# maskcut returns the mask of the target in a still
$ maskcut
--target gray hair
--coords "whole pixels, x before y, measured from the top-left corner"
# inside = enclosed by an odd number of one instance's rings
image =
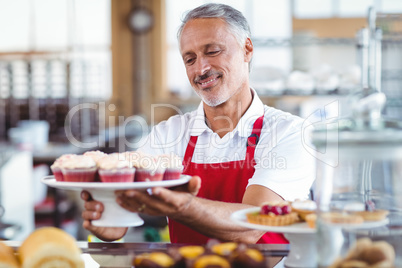
[[[242,46],[248,37],[249,38],[251,35],[250,28],[246,19],[241,12],[237,10],[230,6],[223,4],[212,3],[208,3],[200,6],[190,11],[186,14],[178,31],[177,36],[179,40],[180,38],[184,27],[187,22],[193,19],[204,18],[217,18],[221,19],[227,23],[231,32],[232,32],[238,42]]]

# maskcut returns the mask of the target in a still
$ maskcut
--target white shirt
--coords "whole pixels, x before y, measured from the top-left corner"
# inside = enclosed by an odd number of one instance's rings
[[[253,100],[251,105],[241,118],[234,130],[228,133],[221,138],[209,128],[205,122],[205,117],[202,101],[197,110],[180,115],[175,115],[153,127],[150,133],[139,150],[153,155],[173,153],[183,158],[191,135],[199,137],[194,152],[192,162],[199,163],[216,163],[241,160],[245,160],[247,139],[251,134],[255,120],[264,113],[263,127],[255,152],[256,167],[253,177],[249,179],[248,185],[259,185],[269,188],[286,200],[304,199],[308,197],[310,188],[315,178],[315,158],[307,152],[305,143],[310,141],[303,141],[301,136],[305,123],[303,119],[277,109],[264,105],[253,89]]]

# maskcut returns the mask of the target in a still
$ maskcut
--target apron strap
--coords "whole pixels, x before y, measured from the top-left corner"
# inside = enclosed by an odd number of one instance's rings
[[[249,163],[249,161],[253,161],[253,167],[255,163],[254,157],[255,149],[258,143],[261,132],[262,127],[263,123],[264,115],[260,117],[254,122],[252,133],[248,138],[247,141],[247,145],[246,158],[247,162],[245,163]]]
[[[186,150],[183,160],[183,165],[185,170],[184,169],[183,174],[188,174],[184,171],[188,168],[186,167],[189,167],[192,159],[195,148],[195,146],[197,142],[198,136],[191,136],[188,144]]]

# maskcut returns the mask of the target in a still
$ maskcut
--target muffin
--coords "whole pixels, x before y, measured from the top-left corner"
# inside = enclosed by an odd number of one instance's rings
[[[291,205],[287,202],[281,202],[277,203],[266,203],[262,205],[259,211],[251,213],[246,214],[248,222],[255,224],[265,225],[272,226],[281,226],[290,225],[299,221],[297,213],[292,211]]]
[[[163,180],[172,180],[179,179],[182,173],[184,167],[182,163],[182,159],[178,156],[174,154],[166,154],[164,155],[160,155],[156,157],[156,159],[157,165],[161,165],[165,170],[163,176]]]
[[[132,166],[131,162],[126,159],[124,155],[116,153],[108,155],[98,160],[98,172],[100,177],[100,181],[105,182],[133,182],[134,180],[135,169]]]
[[[97,171],[96,163],[91,157],[82,155],[78,155],[76,156],[65,160],[61,169],[63,175],[64,181],[73,182],[94,182]]]
[[[229,242],[221,243],[216,242],[216,243],[208,246],[210,247],[212,252],[221,256],[228,257],[230,257],[234,251],[238,246],[238,243],[233,242]]]
[[[232,261],[232,267],[235,268],[241,268],[245,267],[250,268],[262,268],[267,267],[266,261],[264,255],[259,250],[251,248],[249,248],[244,244],[239,244],[233,252],[231,257]]]
[[[168,254],[174,259],[175,263],[174,267],[177,268],[181,268],[192,267],[195,259],[204,254],[205,254],[206,250],[203,246],[197,245],[188,245],[186,246],[182,246],[178,248],[177,247],[173,247],[168,249]]]
[[[74,157],[78,155],[72,154],[64,154],[55,160],[55,161],[50,167],[53,174],[57,182],[58,181],[64,181],[63,173],[62,172],[61,167],[62,167],[64,162],[69,159]]]
[[[133,166],[136,169],[134,181],[138,182],[161,181],[163,180],[163,176],[164,174],[165,168],[160,165],[158,165],[154,157],[150,155],[140,153],[139,156],[141,156],[137,159],[132,158],[130,159]]]
[[[215,254],[207,254],[203,255],[199,256],[201,257],[196,258],[194,262],[192,267],[197,268],[231,268],[231,264],[230,261],[223,257]]]
[[[163,252],[153,252],[151,253],[144,253],[139,255],[134,258],[133,263],[134,267],[139,268],[151,268],[149,267],[158,268],[168,268],[173,267],[174,263],[174,261],[172,257],[167,254]]]

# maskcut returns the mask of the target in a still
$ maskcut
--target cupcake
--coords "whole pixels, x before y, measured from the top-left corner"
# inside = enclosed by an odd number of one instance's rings
[[[50,167],[53,174],[57,182],[58,181],[64,181],[63,173],[62,172],[61,167],[62,167],[64,162],[69,159],[74,157],[78,155],[72,154],[64,154],[55,160],[55,161]]]
[[[106,156],[107,156],[107,154],[101,151],[97,150],[98,151],[88,151],[83,154],[85,156],[87,156],[91,157],[97,164],[99,161],[99,160]]]
[[[174,154],[166,154],[164,155],[160,155],[156,157],[156,160],[157,164],[165,168],[165,171],[163,176],[163,180],[172,180],[179,179],[182,173],[184,167],[182,163],[182,159],[178,156]]]
[[[95,151],[88,151],[83,154],[83,155],[91,157],[96,163],[97,165],[97,167],[99,162],[103,157],[107,156],[107,154],[101,151],[97,150]],[[97,170],[95,177],[95,181],[99,182],[100,181],[100,177],[98,172]]]
[[[138,182],[151,181],[159,181],[163,180],[163,177],[165,169],[163,166],[159,165],[158,164],[153,156],[141,153],[139,153],[139,158],[135,159],[131,157],[130,159],[133,166],[136,170],[135,177],[134,181]],[[133,156],[133,154],[130,155]]]
[[[133,182],[134,180],[135,169],[132,166],[131,162],[126,159],[124,154],[113,153],[102,158],[98,161],[98,171],[100,178],[101,182]]]
[[[70,182],[94,182],[97,169],[96,163],[91,157],[82,155],[78,155],[71,158],[66,159],[63,164],[61,168],[64,180]]]

